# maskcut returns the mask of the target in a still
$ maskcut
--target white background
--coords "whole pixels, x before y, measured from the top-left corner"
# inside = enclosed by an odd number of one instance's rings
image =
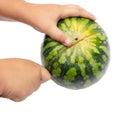
[[[51,80],[41,86],[41,88],[39,89],[24,101],[17,103],[7,99],[0,98],[0,114],[104,114],[120,114],[120,71],[119,73],[120,65],[119,67],[120,61],[120,15],[119,11],[120,9],[120,5],[119,0],[55,0],[27,0],[35,3],[47,3],[70,4],[75,4],[79,5],[92,12],[97,17],[97,21],[104,29],[108,35],[111,49],[111,59],[108,70],[104,76],[99,82],[92,86],[88,88],[80,90],[71,90],[63,88],[57,85]],[[31,27],[21,23],[15,22],[4,22],[0,21],[0,58],[17,57],[29,59],[41,64],[40,55],[40,50],[41,44],[43,40],[44,34],[38,32]]]

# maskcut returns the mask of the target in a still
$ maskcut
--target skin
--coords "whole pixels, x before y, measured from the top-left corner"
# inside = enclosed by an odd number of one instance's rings
[[[57,28],[57,23],[60,19],[68,17],[79,16],[89,18],[92,20],[96,20],[95,19],[94,15],[87,11],[83,8],[79,6],[75,5],[65,5],[45,4],[34,4],[26,2],[22,0],[0,0],[0,20],[14,21],[18,21],[29,25],[33,27],[33,28],[50,36],[54,39],[60,42],[64,45],[66,46],[70,46],[71,44],[70,38]],[[28,97],[30,95],[36,90],[40,87],[40,85],[50,79],[50,75],[48,71],[42,66],[32,61],[18,58],[9,58],[5,59],[0,59],[0,96],[6,98],[10,99],[14,101],[21,101]]]

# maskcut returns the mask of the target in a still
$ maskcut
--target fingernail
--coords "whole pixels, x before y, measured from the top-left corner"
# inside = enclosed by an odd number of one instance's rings
[[[94,15],[93,20],[96,20],[96,17]]]
[[[96,18],[93,14],[92,16],[92,19],[95,20],[96,20]]]
[[[66,46],[70,46],[71,44],[71,40],[69,38],[65,40],[64,45]]]

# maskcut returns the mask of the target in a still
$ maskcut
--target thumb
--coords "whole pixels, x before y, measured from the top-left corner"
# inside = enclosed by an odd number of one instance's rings
[[[50,29],[48,35],[55,40],[60,42],[64,45],[66,46],[70,46],[71,45],[71,41],[69,37],[66,35],[65,36],[65,32],[64,34],[59,28],[56,27],[58,26],[55,26],[51,27],[51,31]]]
[[[40,66],[41,68],[41,72],[40,77],[41,83],[43,83],[49,80],[51,77],[50,73],[44,68],[45,67]]]

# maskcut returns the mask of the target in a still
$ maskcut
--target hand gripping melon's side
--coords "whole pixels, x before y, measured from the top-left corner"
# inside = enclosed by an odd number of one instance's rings
[[[70,17],[72,18],[67,18],[59,21],[58,24],[59,29],[61,29],[64,33],[70,37],[72,41],[72,45],[71,47],[67,47],[56,41],[52,39],[48,36],[46,34],[44,41],[42,49],[42,60],[44,65],[52,75],[52,80],[56,82],[58,84],[67,88],[74,89],[79,89],[87,87],[93,84],[99,80],[104,74],[108,65],[109,59],[109,48],[108,39],[103,29],[95,22],[91,20],[85,18],[75,17]]]

